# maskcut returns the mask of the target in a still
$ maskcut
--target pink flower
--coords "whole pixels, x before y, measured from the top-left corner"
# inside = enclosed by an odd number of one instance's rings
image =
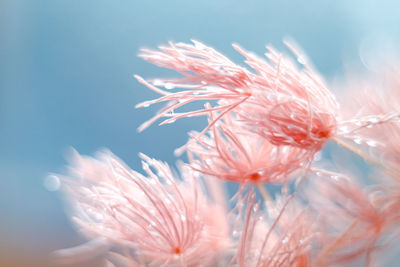
[[[158,99],[141,103],[136,107],[143,107],[155,103],[168,101],[170,103],[152,119],[141,126],[138,130],[142,130],[158,119],[164,117],[168,118],[160,124],[172,122],[179,118],[203,115],[208,115],[211,110],[220,112],[219,116],[210,121],[209,125],[202,133],[206,132],[213,124],[229,112],[234,112],[246,125],[251,130],[267,139],[274,145],[288,145],[315,150],[320,149],[327,139],[335,134],[336,124],[337,103],[334,97],[324,84],[320,76],[308,67],[300,69],[290,60],[284,57],[273,49],[268,46],[267,61],[256,56],[235,45],[235,49],[246,57],[246,63],[255,70],[256,74],[235,64],[213,49],[197,41],[193,41],[194,45],[178,43],[160,47],[160,51],[143,49],[140,56],[151,63],[164,67],[173,69],[185,76],[178,80],[165,79],[158,79],[151,81],[147,81],[136,75],[137,80],[162,96]],[[175,110],[191,102],[199,100],[203,101],[216,101],[216,105],[203,109],[176,114]],[[158,86],[163,86],[167,89],[180,88],[184,89],[176,92],[161,90]]]
[[[357,260],[365,256],[366,264],[370,263],[372,254],[378,245],[378,243],[389,223],[387,213],[381,210],[379,206],[374,200],[374,194],[365,190],[345,176],[340,174],[319,170],[319,172],[323,177],[308,180],[314,183],[314,190],[306,191],[310,204],[318,214],[320,231],[322,236],[316,261],[317,265],[343,264]]]
[[[243,219],[243,226],[237,252],[233,260],[239,267],[245,267],[250,266],[254,267],[269,266],[273,267],[278,266],[292,266],[301,267],[312,266],[312,244],[315,238],[316,232],[315,224],[308,215],[305,208],[291,196],[287,198],[281,198],[272,205],[270,210],[262,212],[258,203],[255,202],[255,195],[250,193],[246,200],[247,205],[242,215]]]
[[[193,169],[207,175],[221,179],[241,183],[260,183],[264,182],[273,183],[285,183],[292,177],[295,172],[305,168],[307,164],[311,162],[312,158],[308,151],[297,147],[287,146],[276,146],[270,143],[267,139],[252,132],[246,127],[243,122],[236,120],[231,114],[227,114],[215,124],[214,124],[207,134],[201,136],[197,133],[192,133],[193,138],[197,142],[188,142],[187,148],[190,165]],[[211,115],[211,121],[215,116]]]
[[[345,138],[350,139],[368,154],[371,159],[370,162],[378,166],[396,179],[400,179],[400,77],[400,68],[394,68],[384,69],[377,77],[368,79],[366,77],[364,81],[354,80],[349,87],[350,94],[346,95],[347,102],[345,113],[350,118],[340,123],[344,126],[340,127],[339,135]]]
[[[70,172],[70,176],[65,179],[68,200],[73,204],[75,220],[84,233],[94,238],[102,236],[107,238],[117,245],[134,249],[136,255],[134,259],[147,266],[197,266],[201,264],[205,266],[212,266],[229,243],[227,217],[226,212],[222,206],[210,200],[200,188],[198,179],[193,179],[194,173],[188,168],[182,168],[182,180],[178,180],[166,164],[141,154],[143,168],[149,177],[146,177],[128,168],[118,159],[109,152],[101,152],[96,159],[82,157],[76,153],[73,157],[73,164]]]

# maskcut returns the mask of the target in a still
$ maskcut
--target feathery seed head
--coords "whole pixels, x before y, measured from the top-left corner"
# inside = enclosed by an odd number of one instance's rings
[[[168,165],[141,154],[143,161],[143,168],[147,174],[147,177],[129,169],[118,159],[109,152],[103,152],[96,159],[81,157],[76,153],[73,159],[75,163],[70,173],[71,177],[65,178],[69,200],[76,207],[75,212],[76,221],[83,231],[93,237],[104,236],[111,240],[116,244],[132,247],[139,261],[150,266],[159,266],[165,264],[169,266],[196,266],[200,263],[211,267],[214,260],[229,243],[228,232],[228,226],[224,209],[216,203],[212,203],[201,189],[197,181],[192,179],[193,173],[190,169],[183,170],[182,180],[176,179]]]
[[[218,120],[231,111],[236,113],[246,124],[251,130],[264,137],[276,145],[287,145],[314,150],[320,149],[327,139],[333,136],[336,130],[336,117],[338,105],[333,95],[326,87],[321,77],[306,65],[300,70],[294,63],[271,48],[268,47],[267,60],[260,58],[237,45],[233,47],[246,58],[246,63],[255,70],[255,73],[235,64],[224,56],[213,49],[197,41],[193,41],[194,45],[180,43],[176,44],[172,43],[166,47],[162,46],[159,51],[144,49],[140,55],[144,59],[156,65],[173,69],[180,73],[185,77],[176,80],[166,79],[158,79],[151,82],[137,76],[138,81],[163,96],[158,99],[141,103],[136,107],[144,107],[155,103],[168,101],[170,104],[149,121],[143,124],[138,130],[142,130],[158,119],[164,117],[168,118],[160,124],[172,122],[179,118],[193,116],[208,115],[210,111],[217,111],[222,113],[209,123],[203,134]],[[204,101],[215,101],[216,105],[203,109],[176,114],[175,110],[188,103],[199,100]],[[180,91],[161,90],[157,85],[164,85],[166,89],[181,88]]]

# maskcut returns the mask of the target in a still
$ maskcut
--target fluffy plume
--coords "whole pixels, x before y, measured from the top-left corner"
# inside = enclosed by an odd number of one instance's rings
[[[233,261],[239,267],[245,267],[250,266],[254,267],[269,266],[273,267],[278,266],[294,266],[298,267],[311,266],[312,260],[312,243],[315,237],[315,226],[311,219],[308,215],[305,208],[291,196],[278,199],[273,206],[270,206],[270,210],[262,212],[259,203],[255,202],[255,195],[251,191],[246,199],[246,210],[242,213],[243,221],[242,231],[238,246],[238,249]]]
[[[383,212],[373,199],[373,193],[362,189],[362,188],[348,177],[337,173],[320,170],[317,173],[322,176],[310,180],[313,184],[306,193],[310,204],[317,213],[320,219],[319,224],[322,238],[316,259],[317,266],[321,265],[344,264],[365,257],[366,266],[370,263],[370,258],[389,223],[386,219],[388,218],[386,212]]]
[[[214,125],[212,127],[207,134],[201,136],[198,132],[191,134],[197,142],[189,142],[187,148],[190,165],[192,168],[204,174],[224,180],[240,183],[285,183],[292,177],[294,173],[302,169],[311,161],[312,157],[307,150],[290,146],[276,146],[270,143],[267,139],[252,132],[240,121],[236,120],[232,115],[227,114]],[[215,117],[211,114],[211,120]]]
[[[264,137],[276,145],[290,145],[298,147],[318,150],[328,138],[335,134],[336,124],[337,103],[333,95],[326,87],[320,76],[307,66],[300,69],[289,59],[285,57],[270,47],[266,55],[268,61],[246,51],[236,44],[234,48],[246,58],[246,63],[255,70],[255,73],[235,64],[224,56],[213,49],[197,41],[193,41],[194,45],[179,43],[171,43],[167,46],[161,46],[159,51],[143,49],[140,56],[146,60],[158,66],[174,69],[183,75],[183,78],[174,80],[168,79],[158,79],[151,81],[147,81],[136,75],[138,81],[163,96],[158,99],[141,103],[136,107],[143,107],[155,103],[168,101],[169,104],[152,119],[138,128],[142,130],[158,119],[164,117],[168,118],[160,124],[172,122],[179,118],[203,115],[207,115],[211,111],[217,111],[221,113],[211,121],[203,133],[227,113],[232,111],[238,115],[251,130]],[[197,100],[211,101],[216,100],[216,106],[189,112],[175,113],[175,110],[184,105]],[[180,88],[183,90],[172,92],[160,89],[157,85],[163,86],[168,89]]]
[[[69,177],[64,178],[69,199],[75,208],[73,214],[77,223],[84,233],[94,238],[100,236],[108,238],[112,243],[134,249],[136,261],[151,266],[213,266],[222,251],[229,243],[227,217],[224,208],[212,202],[200,188],[199,181],[193,179],[193,172],[187,168],[182,170],[182,180],[176,179],[168,165],[141,154],[143,161],[143,168],[147,174],[146,177],[128,168],[118,159],[109,152],[101,152],[96,159],[83,157],[75,153]]]
[[[391,64],[387,64],[392,68],[386,68],[374,78],[366,79],[363,81],[353,81],[349,87],[351,94],[345,98],[352,102],[346,105],[347,116],[350,115],[350,119],[343,123],[343,136],[354,141],[358,146],[367,148],[368,152],[372,152],[374,164],[384,170],[393,177],[398,180],[400,179],[400,84],[400,69]]]

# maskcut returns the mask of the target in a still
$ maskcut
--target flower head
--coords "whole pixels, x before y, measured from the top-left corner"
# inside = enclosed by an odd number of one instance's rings
[[[148,157],[142,154],[143,166],[148,178],[128,168],[119,160],[108,152],[103,152],[95,159],[82,157],[77,154],[73,157],[75,162],[70,173],[71,177],[65,178],[69,200],[75,207],[75,220],[85,233],[93,237],[104,236],[111,240],[116,244],[130,247],[134,249],[138,261],[146,265],[155,266],[167,265],[172,266],[197,266],[201,263],[205,266],[210,266],[228,244],[228,226],[224,209],[217,204],[210,201],[193,178],[193,172],[188,169],[183,170],[182,180],[178,180],[166,164]]]
[[[168,117],[162,124],[171,122],[183,117],[206,115],[211,111],[221,112],[219,116],[211,120],[207,128],[203,130],[203,134],[218,120],[229,112],[234,112],[242,119],[251,130],[269,140],[274,145],[288,145],[317,150],[335,133],[336,125],[337,102],[331,92],[327,89],[319,75],[306,65],[303,69],[299,69],[293,62],[269,47],[267,55],[268,61],[258,57],[234,44],[234,48],[246,57],[246,63],[255,70],[256,74],[235,64],[213,49],[197,41],[193,41],[194,45],[178,43],[160,47],[160,52],[147,49],[142,50],[141,57],[154,64],[173,69],[184,75],[181,79],[174,80],[170,79],[147,81],[136,75],[137,80],[163,96],[158,99],[144,102],[137,106],[142,107],[159,102],[170,102],[161,112],[138,129],[142,130],[156,120],[162,117]],[[189,112],[177,113],[174,111],[184,105],[197,100],[216,101],[216,106]],[[179,88],[184,89],[176,92],[161,90],[158,85],[163,86],[168,89]]]
[[[392,67],[394,68],[385,69],[376,77],[363,80],[365,81],[354,80],[349,87],[350,94],[345,97],[349,100],[346,106],[345,114],[351,118],[342,122],[343,126],[338,129],[345,129],[338,132],[344,137],[352,140],[369,154],[377,160],[379,167],[398,180],[400,177],[400,91],[400,67]]]
[[[201,136],[197,133],[191,133],[196,142],[188,142],[187,148],[190,165],[193,169],[210,176],[225,180],[241,183],[260,183],[264,182],[275,183],[284,183],[290,179],[296,171],[300,170],[311,161],[312,155],[309,155],[307,150],[296,147],[288,146],[276,146],[270,143],[267,139],[252,132],[245,126],[243,122],[236,120],[232,115],[228,114],[218,121],[207,134]]]
[[[280,198],[270,207],[271,209],[265,212],[261,212],[259,203],[256,203],[254,194],[250,194],[247,198],[247,205],[242,215],[243,219],[243,226],[237,252],[233,260],[239,267],[252,266],[256,267],[267,266],[275,267],[280,266],[290,266],[303,267],[312,266],[312,243],[314,240],[316,227],[315,224],[308,215],[305,208],[291,196],[287,198]]]
[[[319,221],[319,225],[322,237],[316,261],[317,265],[344,264],[362,258],[362,256],[366,256],[366,262],[370,262],[370,257],[373,251],[375,250],[379,240],[382,236],[384,230],[390,222],[386,221],[388,213],[382,211],[375,201],[372,193],[364,190],[347,176],[322,170],[318,173],[324,176],[322,177],[308,180],[313,182],[313,191],[307,191],[307,195],[314,210],[318,213]]]

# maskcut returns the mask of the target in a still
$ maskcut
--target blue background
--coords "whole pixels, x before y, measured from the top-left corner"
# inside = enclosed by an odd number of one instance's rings
[[[191,38],[199,39],[240,63],[241,57],[234,52],[230,45],[234,41],[262,55],[266,43],[282,49],[282,38],[289,36],[296,40],[307,53],[319,71],[332,83],[342,76],[348,63],[363,67],[365,53],[379,53],[379,47],[397,48],[400,35],[400,5],[393,1],[374,1],[358,0],[325,1],[317,0],[305,1],[225,0],[181,1],[89,0],[82,1],[66,0],[1,0],[0,5],[0,250],[0,255],[17,258],[23,250],[26,262],[45,256],[49,251],[78,244],[83,241],[75,232],[64,212],[60,193],[46,190],[43,182],[48,173],[63,173],[65,169],[65,152],[72,146],[85,155],[104,147],[108,148],[134,168],[140,170],[137,153],[142,152],[174,164],[173,150],[185,142],[189,129],[201,129],[206,122],[201,119],[184,119],[172,125],[158,127],[154,125],[143,133],[137,133],[136,128],[155,113],[158,107],[135,110],[134,105],[157,96],[141,85],[131,76],[137,74],[145,77],[171,76],[172,72],[150,65],[135,56],[141,47],[153,47],[171,40],[189,42]]]

